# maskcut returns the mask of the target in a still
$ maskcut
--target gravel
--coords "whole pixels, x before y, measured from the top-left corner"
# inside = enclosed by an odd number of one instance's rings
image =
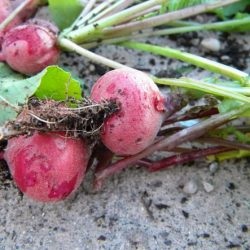
[[[215,38],[211,38],[213,37],[209,38],[204,38],[201,42],[201,46],[206,49],[212,51],[216,52],[220,50],[221,48],[221,44],[219,40]]]
[[[202,185],[203,183],[204,190],[208,193],[212,192],[214,189],[214,187],[211,183],[207,182],[203,182]]]
[[[198,185],[196,181],[195,180],[191,180],[189,181],[184,185],[183,190],[186,194],[195,194],[198,190]]]

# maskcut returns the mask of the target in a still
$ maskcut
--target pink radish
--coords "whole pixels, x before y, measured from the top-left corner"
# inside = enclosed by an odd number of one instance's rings
[[[66,138],[64,134],[52,133],[47,134],[43,133],[35,133],[31,136],[20,136],[9,140],[4,156],[5,159],[9,167],[14,180],[17,186],[24,194],[38,201],[47,202],[63,200],[78,188],[83,179],[87,165],[90,153],[87,144],[81,139]]]
[[[33,24],[23,24],[12,29],[5,34],[3,43],[2,44],[2,56],[7,63],[8,63],[10,67],[19,72],[28,75],[32,75],[41,71],[46,67],[57,63],[59,56],[59,49],[56,44],[56,35],[52,30],[47,27],[39,25]]]
[[[114,70],[107,73],[98,80],[94,85],[91,92],[91,99],[96,102],[100,102],[104,100],[115,100],[120,107],[120,110],[106,119],[102,131],[101,138],[106,147],[116,154],[121,155],[130,155],[138,153],[150,145],[154,140],[162,124],[164,116],[164,99],[155,83],[146,74],[136,70],[123,68]]]

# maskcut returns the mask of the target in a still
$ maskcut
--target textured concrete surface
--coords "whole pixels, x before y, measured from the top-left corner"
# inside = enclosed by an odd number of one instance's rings
[[[54,204],[41,204],[21,196],[17,189],[11,184],[0,184],[0,250],[17,249],[109,249],[113,250],[138,249],[216,249],[250,249],[250,176],[249,159],[234,160],[221,163],[217,166],[204,160],[198,161],[192,164],[179,166],[165,171],[151,174],[144,169],[133,167],[109,179],[102,191],[93,194],[88,178],[73,197],[65,201]],[[202,78],[208,74],[187,65],[163,58],[116,48],[114,45],[95,49],[96,52],[132,66],[156,74],[161,74],[173,77],[182,74]],[[176,36],[169,40],[165,38],[157,39],[148,39],[153,43],[168,45],[220,60],[226,60],[233,65],[241,63],[243,69],[249,72],[249,36],[236,37],[238,43],[245,45],[239,45],[235,54],[229,53],[225,54],[226,49],[234,45],[235,37],[231,36],[227,37],[219,35],[223,52],[206,53],[199,45],[203,37],[209,37],[208,33],[202,33],[191,36]],[[97,77],[104,73],[105,68],[94,65],[86,59],[71,55],[63,55],[61,65],[72,69],[77,77],[84,79],[86,84],[91,85]],[[243,58],[235,58],[239,52],[247,55]]]

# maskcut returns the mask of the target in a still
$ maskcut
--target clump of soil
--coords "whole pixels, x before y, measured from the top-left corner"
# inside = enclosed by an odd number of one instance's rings
[[[104,119],[118,110],[118,105],[112,100],[97,104],[86,98],[82,101],[72,100],[62,101],[60,102],[52,100],[39,100],[33,97],[22,110],[15,121],[8,124],[8,126],[18,134],[28,134],[35,131],[48,132],[65,131],[68,136],[77,137],[89,137],[93,138],[98,136],[103,125]]]

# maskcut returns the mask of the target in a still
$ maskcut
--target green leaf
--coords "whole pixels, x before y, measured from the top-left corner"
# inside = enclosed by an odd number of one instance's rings
[[[219,112],[222,113],[226,113],[241,106],[242,104],[242,102],[232,99],[224,99],[218,106]]]
[[[65,100],[70,97],[77,99],[81,99],[81,93],[82,91],[80,85],[76,80],[72,79],[70,73],[65,71],[57,66],[50,66],[43,70],[42,72],[35,76],[25,79],[20,75],[15,73],[11,70],[4,64],[0,63],[0,126],[4,125],[7,121],[14,120],[19,112],[22,106],[27,103],[29,97],[34,95],[41,99],[46,99]]]
[[[218,108],[220,113],[226,113],[231,111],[231,110],[239,108],[243,103],[237,100],[231,99],[225,99],[219,104]],[[242,117],[250,117],[250,106],[249,104],[245,104],[243,105],[247,105],[249,106],[249,110],[246,111],[239,116]]]
[[[37,83],[31,82],[27,79],[23,79],[21,75],[15,73],[11,70],[5,65],[1,63],[0,66],[0,125],[3,125],[7,121],[14,119],[19,111],[21,106],[27,101],[28,97],[32,95],[35,91],[38,85]]]
[[[57,25],[61,30],[70,26],[83,9],[83,5],[81,4],[79,0],[48,0],[49,4],[49,10],[54,20]]]
[[[0,79],[0,83],[1,83],[6,80],[4,79],[7,78],[11,80],[11,79],[13,80],[24,79],[24,76],[18,73],[13,71],[12,69],[7,66],[7,64],[1,63],[0,64],[0,74],[1,78]]]
[[[161,3],[160,14],[166,13],[168,9],[168,1],[163,1],[162,5]]]
[[[169,0],[168,3],[168,9],[169,11],[173,11],[181,9],[192,6],[200,4],[208,3],[212,3],[216,1],[214,0],[188,0],[190,1],[184,0]]]
[[[214,11],[221,19],[226,19],[231,16],[235,15],[236,13],[244,11],[249,4],[250,6],[250,1],[248,0],[241,0],[241,1],[234,3],[230,5],[226,6],[222,8],[219,8]]]
[[[72,78],[70,73],[65,71],[57,66],[49,66],[43,71],[39,74],[35,76],[34,76],[32,80],[36,79],[40,82],[39,86],[36,91],[35,94],[39,99],[52,99],[60,101],[61,100],[65,100],[70,97],[72,97],[78,100],[82,98],[81,92],[82,92],[80,85],[78,81]]]

